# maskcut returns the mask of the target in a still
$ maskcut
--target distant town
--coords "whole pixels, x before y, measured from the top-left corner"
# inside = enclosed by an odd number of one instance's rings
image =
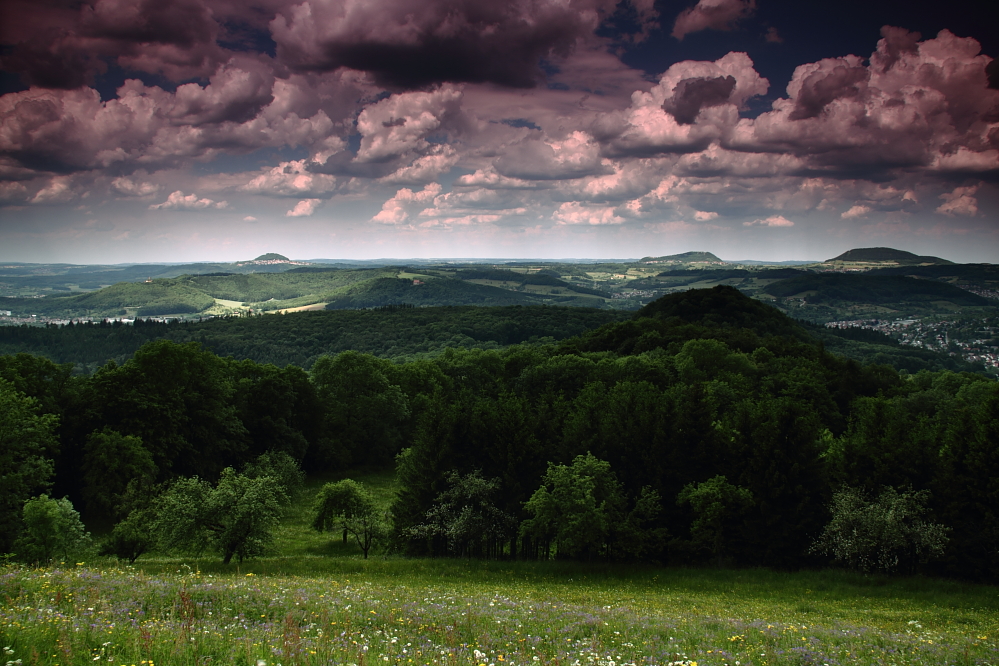
[[[895,319],[866,319],[826,322],[825,327],[839,329],[858,328],[876,331],[897,340],[900,344],[959,356],[970,363],[981,363],[990,368],[999,368],[999,355],[995,341],[999,334],[999,322],[995,317],[981,320],[899,318]]]

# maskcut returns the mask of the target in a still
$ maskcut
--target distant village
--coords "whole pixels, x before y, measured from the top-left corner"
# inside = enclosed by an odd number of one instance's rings
[[[982,363],[988,368],[999,369],[999,349],[995,341],[999,333],[999,325],[993,320],[991,325],[987,325],[988,320],[979,320],[979,324],[970,324],[966,321],[950,320],[922,320],[915,318],[901,318],[897,319],[868,319],[835,321],[826,323],[825,327],[842,329],[859,328],[877,331],[897,340],[900,344],[959,356],[971,363]]]

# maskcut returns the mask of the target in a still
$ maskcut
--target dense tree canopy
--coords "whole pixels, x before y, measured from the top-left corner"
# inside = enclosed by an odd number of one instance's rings
[[[260,554],[299,464],[309,474],[345,473],[352,466],[396,469],[399,489],[391,510],[393,546],[403,553],[495,557],[641,558],[674,563],[718,562],[783,568],[832,562],[838,552],[812,548],[837,515],[836,492],[852,487],[867,501],[917,492],[926,524],[947,528],[947,543],[920,552],[910,569],[999,581],[999,383],[980,375],[942,371],[899,372],[888,366],[863,364],[829,353],[805,328],[731,288],[666,296],[635,315],[559,341],[477,349],[448,348],[433,356],[392,361],[354,350],[318,357],[309,370],[223,358],[195,342],[150,341],[124,364],[109,363],[90,376],[74,376],[70,369],[30,355],[0,358],[0,400],[11,417],[0,422],[1,454],[18,472],[0,487],[4,519],[17,530],[25,499],[51,488],[98,518],[130,517],[119,524],[109,549],[131,559],[151,546],[136,527],[143,520],[156,525],[162,544],[181,549],[214,548],[224,560]],[[383,529],[381,514],[348,527],[346,512],[327,512],[319,527],[354,534],[365,551]],[[156,506],[135,504],[135,478],[157,493],[160,484],[173,484]]]

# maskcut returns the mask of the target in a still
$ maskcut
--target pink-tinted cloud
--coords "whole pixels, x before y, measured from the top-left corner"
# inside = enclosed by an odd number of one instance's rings
[[[71,187],[73,182],[69,176],[57,176],[50,179],[48,183],[41,189],[39,190],[31,200],[31,203],[59,203],[68,201],[74,198],[74,193]]]
[[[574,131],[562,140],[545,140],[530,138],[512,146],[493,164],[497,173],[510,178],[532,180],[556,180],[577,178],[609,171],[600,156],[600,147],[589,134],[581,131]]]
[[[160,189],[159,185],[151,182],[145,182],[127,177],[119,177],[112,180],[111,187],[114,192],[120,195],[128,197],[142,197],[154,194]]]
[[[623,217],[619,216],[613,207],[607,207],[585,206],[575,202],[567,202],[560,205],[553,215],[553,219],[560,225],[588,225],[592,226],[611,225],[620,225],[625,221]]]
[[[305,159],[295,161],[285,162],[258,175],[241,187],[243,191],[272,196],[295,197],[301,197],[309,195],[327,195],[335,189],[337,184],[336,177],[325,174],[309,172],[308,168],[309,164]]]
[[[752,61],[746,54],[733,52],[713,62],[699,61],[685,61],[673,64],[648,93],[635,92],[630,108],[622,113],[607,113],[594,124],[593,132],[604,144],[604,151],[612,156],[646,155],[661,153],[686,153],[703,151],[714,142],[726,138],[740,120],[739,109],[753,96],[765,94],[770,84],[755,71]]]
[[[300,117],[284,98],[286,88],[251,61],[235,59],[220,67],[205,87],[195,83],[182,85],[173,93],[129,79],[118,91],[118,98],[103,102],[95,89],[63,90],[34,89],[0,96],[0,154],[34,172],[59,172],[116,167],[153,169],[226,153],[248,152],[263,147],[316,146],[316,153],[327,153],[343,145],[329,116],[320,108],[310,117]]]
[[[372,218],[372,222],[391,225],[400,225],[410,220],[411,216],[415,216],[422,210],[432,205],[435,197],[441,192],[441,186],[437,183],[430,183],[424,187],[422,191],[416,192],[409,188],[402,188],[391,198],[384,203],[380,212]]]
[[[853,205],[847,210],[841,213],[840,217],[843,219],[852,219],[866,216],[872,210],[870,206],[862,205]]]
[[[149,206],[149,210],[174,210],[191,211],[211,209],[220,209],[228,207],[227,201],[216,201],[206,198],[200,198],[194,193],[185,196],[182,191],[178,190],[171,193],[164,202],[157,204],[153,204]]]
[[[972,217],[978,214],[978,200],[973,196],[980,186],[971,186],[955,188],[952,192],[938,195],[945,202],[936,208],[936,212],[952,217],[958,215]]]
[[[763,218],[759,218],[752,221],[743,222],[743,226],[783,227],[791,227],[795,225],[794,222],[780,215],[774,215]]]
[[[321,201],[320,199],[311,198],[309,199],[301,200],[291,209],[286,212],[286,217],[303,217],[313,215],[318,206],[320,205]]]
[[[749,152],[786,152],[806,159],[808,169],[820,173],[875,176],[898,168],[986,172],[999,170],[999,90],[989,89],[985,68],[989,59],[981,55],[976,40],[957,37],[945,29],[934,39],[917,42],[918,36],[887,26],[868,65],[856,56],[826,59],[798,67],[787,89],[788,97],[774,102],[772,110],[753,120],[743,118],[725,141],[728,147]]]
[[[751,15],[755,9],[755,0],[699,0],[695,6],[683,10],[676,18],[672,32],[673,37],[682,40],[686,35],[708,29],[727,31],[732,30],[737,22]]]
[[[462,95],[460,89],[446,84],[432,92],[411,92],[393,95],[367,107],[358,115],[357,128],[363,138],[356,159],[361,162],[379,162],[415,151],[425,151],[431,147],[426,139],[427,135],[440,129],[445,117],[457,113]]]

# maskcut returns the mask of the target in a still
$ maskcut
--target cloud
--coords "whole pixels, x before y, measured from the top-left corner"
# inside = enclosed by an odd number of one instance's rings
[[[412,92],[393,95],[366,107],[358,116],[357,127],[362,137],[356,160],[362,162],[375,162],[382,161],[414,151],[425,151],[432,148],[426,139],[427,135],[440,129],[443,121],[447,115],[457,113],[462,94],[461,89],[445,84],[433,92]]]
[[[336,188],[337,180],[334,176],[318,173],[314,173],[309,170],[311,164],[305,160],[282,162],[279,166],[268,169],[245,184],[239,189],[248,192],[270,196],[300,197],[310,195],[325,195],[331,192]]]
[[[479,169],[473,173],[460,176],[454,181],[454,185],[460,187],[472,187],[492,189],[535,189],[545,186],[544,182],[540,184],[528,179],[512,178],[500,175],[493,168]]]
[[[736,84],[736,80],[732,75],[721,77],[707,77],[682,79],[673,89],[673,95],[663,102],[663,110],[673,116],[678,123],[688,125],[693,123],[702,108],[718,106],[727,102]]]
[[[253,222],[257,221],[257,218],[253,216],[245,216],[242,221],[249,222]]]
[[[864,205],[854,205],[839,216],[843,219],[853,219],[866,216],[872,209],[868,206]]]
[[[373,217],[371,221],[378,223],[392,225],[399,225],[409,220],[411,215],[415,215],[419,211],[433,204],[434,199],[441,191],[441,186],[437,183],[430,183],[424,187],[422,191],[416,192],[408,188],[402,188],[391,198],[384,203],[380,212]]]
[[[320,199],[310,198],[298,202],[293,209],[287,211],[285,216],[292,217],[296,217],[311,216],[322,201]]]
[[[460,153],[448,144],[436,144],[429,149],[429,153],[414,160],[411,164],[401,167],[391,174],[382,178],[383,182],[396,184],[424,184],[435,180],[441,175],[448,172],[460,159]]]
[[[217,202],[207,198],[198,198],[197,194],[184,195],[180,189],[171,193],[164,202],[157,204],[153,204],[149,206],[149,210],[184,210],[188,211],[212,209],[222,209],[228,206],[227,201],[219,201]]]
[[[371,73],[381,85],[412,90],[443,82],[493,83],[514,88],[531,88],[544,77],[539,66],[541,59],[568,54],[579,39],[591,34],[603,16],[614,12],[615,0],[568,0],[561,2],[526,0],[519,2],[482,2],[478,0],[307,0],[281,10],[269,26],[277,45],[279,58],[297,71],[330,71],[345,67]],[[633,2],[641,21],[655,14],[650,2]]]
[[[979,185],[964,187],[957,187],[950,193],[942,193],[939,198],[944,199],[944,203],[936,208],[936,212],[952,217],[958,215],[972,217],[978,214],[978,202],[976,198],[972,196],[977,190]]]
[[[999,91],[989,89],[985,68],[988,58],[979,54],[980,46],[974,39],[957,37],[945,29],[934,39],[918,41],[919,35],[887,26],[868,64],[856,56],[831,58],[799,66],[787,87],[788,97],[774,101],[772,110],[753,119],[743,118],[723,142],[726,148],[748,152],[782,152],[803,158],[803,173],[870,178],[897,177],[896,169],[919,169],[938,172],[985,172],[999,170],[999,125],[995,111],[999,108]]]
[[[599,173],[606,173],[610,170],[603,162],[600,155],[600,147],[588,133],[576,130],[561,140],[545,140],[530,138],[511,146],[494,164],[495,171],[505,177],[527,180],[554,180],[578,178]]]
[[[553,219],[560,225],[621,225],[625,220],[616,213],[613,207],[593,207],[585,206],[576,202],[567,202],[560,205],[553,215]]]
[[[67,91],[35,89],[0,96],[0,153],[10,156],[17,164],[40,174],[117,167],[138,167],[148,170],[181,165],[196,159],[209,159],[221,153],[247,152],[264,147],[294,146],[322,144],[326,149],[336,126],[323,110],[315,110],[311,117],[299,116],[288,100],[289,87],[251,69],[244,69],[245,61],[231,60],[204,87],[196,83],[181,85],[174,94],[130,78],[118,90],[118,98],[102,102],[98,91],[88,88]]]
[[[671,35],[681,41],[688,34],[708,29],[725,31],[732,30],[738,21],[751,15],[755,10],[755,0],[699,0],[695,6],[683,10],[676,19]]]
[[[0,181],[0,202],[11,203],[24,201],[27,197],[27,188],[22,184],[18,182],[6,182]]]
[[[774,215],[763,219],[756,219],[752,221],[743,222],[743,226],[785,227],[791,227],[795,225],[794,221],[789,220],[782,216],[778,215]]]
[[[615,157],[692,153],[707,149],[713,142],[726,141],[740,121],[739,110],[752,97],[766,93],[770,83],[755,71],[752,60],[744,53],[732,52],[715,61],[683,61],[672,65],[649,92],[634,92],[630,107],[624,111],[603,114],[593,124],[592,132],[601,143],[603,154]]]
[[[717,219],[720,215],[716,212],[712,211],[704,212],[706,211],[694,211],[694,219],[698,221],[708,221],[713,219]]]
[[[136,181],[130,178],[122,176],[114,179],[111,184],[111,188],[118,194],[129,197],[141,197],[151,195],[155,193],[160,189],[159,185],[149,182]]]
[[[47,185],[40,189],[29,202],[34,204],[41,203],[58,203],[68,201],[74,197],[74,194],[70,188],[71,184],[71,179],[66,176],[57,176],[50,179]]]
[[[8,19],[15,21],[18,29],[12,54],[4,59],[4,69],[19,72],[30,86],[70,90],[92,82],[95,75],[106,71],[106,61],[113,61],[127,71],[141,71],[162,75],[174,81],[208,76],[227,55],[216,42],[220,31],[209,4],[200,0],[173,0],[166,2],[155,0],[97,0],[91,3],[31,3],[12,0]]]

